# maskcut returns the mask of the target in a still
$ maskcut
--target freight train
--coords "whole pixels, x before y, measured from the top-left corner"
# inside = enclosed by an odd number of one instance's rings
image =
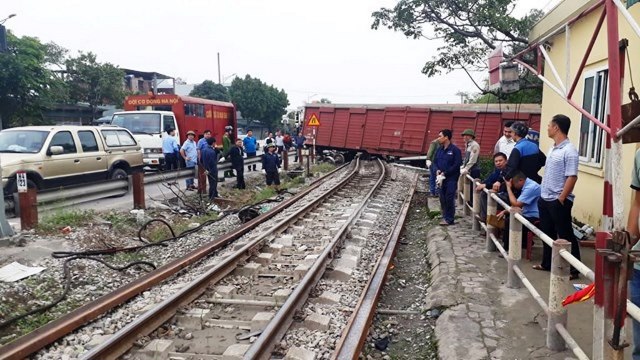
[[[389,160],[414,159],[426,155],[430,144],[442,129],[451,129],[454,135],[451,142],[464,149],[461,133],[464,129],[473,129],[481,149],[481,156],[491,156],[496,142],[502,135],[503,124],[509,121],[525,122],[535,133],[539,132],[541,107],[537,104],[436,104],[414,105],[314,104],[305,106],[303,133],[307,140],[307,145],[312,145],[315,137],[316,156],[329,153],[349,160],[358,152],[381,157]],[[309,120],[315,116],[320,126],[309,126]]]

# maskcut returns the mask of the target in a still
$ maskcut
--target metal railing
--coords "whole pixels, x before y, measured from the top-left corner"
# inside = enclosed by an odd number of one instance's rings
[[[567,308],[562,305],[563,300],[568,294],[563,285],[568,283],[570,275],[570,265],[591,281],[595,281],[595,272],[570,253],[570,242],[560,239],[556,240],[552,239],[501,199],[495,192],[486,188],[482,190],[487,194],[487,216],[496,215],[498,204],[509,212],[509,248],[508,253],[494,234],[494,226],[480,222],[480,200],[481,192],[476,190],[479,180],[467,175],[459,178],[457,196],[458,204],[463,206],[464,215],[473,217],[472,230],[479,231],[482,227],[486,232],[486,251],[491,252],[498,250],[507,262],[507,286],[511,288],[518,288],[522,285],[527,289],[543,311],[547,314],[548,319],[546,331],[547,335],[546,344],[549,349],[556,351],[561,351],[568,347],[580,359],[590,359],[578,345],[567,329]],[[547,301],[542,297],[525,275],[520,267],[522,256],[522,226],[526,227],[547,245],[552,248],[549,294]],[[640,309],[627,299],[627,313],[634,319],[640,322]],[[469,205],[471,199],[473,206]]]

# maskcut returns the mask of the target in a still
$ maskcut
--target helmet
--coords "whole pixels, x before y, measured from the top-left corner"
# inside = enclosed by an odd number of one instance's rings
[[[528,133],[528,127],[524,124],[520,122],[516,122],[511,125],[511,128],[518,137],[524,138]]]
[[[190,135],[194,135],[195,137],[196,133],[194,131],[190,130],[189,131],[188,130],[186,134],[187,136]]]
[[[474,130],[470,129],[465,129],[462,133],[463,136],[466,135],[472,136],[474,138],[476,137],[475,134]]]
[[[231,131],[233,130],[233,126],[229,125],[225,126],[225,132],[227,131]]]

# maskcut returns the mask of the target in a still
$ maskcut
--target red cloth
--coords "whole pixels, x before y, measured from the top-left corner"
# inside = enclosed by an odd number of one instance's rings
[[[592,283],[583,289],[579,290],[565,298],[562,303],[563,306],[576,302],[582,302],[587,300],[591,298],[595,293],[595,283]]]

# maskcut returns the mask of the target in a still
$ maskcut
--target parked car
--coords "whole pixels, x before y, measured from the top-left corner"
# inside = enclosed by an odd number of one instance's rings
[[[26,172],[29,188],[44,189],[108,179],[120,179],[125,178],[134,171],[143,169],[142,150],[131,133],[127,129],[115,127],[77,126],[31,126],[12,128],[0,131],[0,163],[2,167],[2,182],[5,195],[17,192],[16,173],[20,171]]]

